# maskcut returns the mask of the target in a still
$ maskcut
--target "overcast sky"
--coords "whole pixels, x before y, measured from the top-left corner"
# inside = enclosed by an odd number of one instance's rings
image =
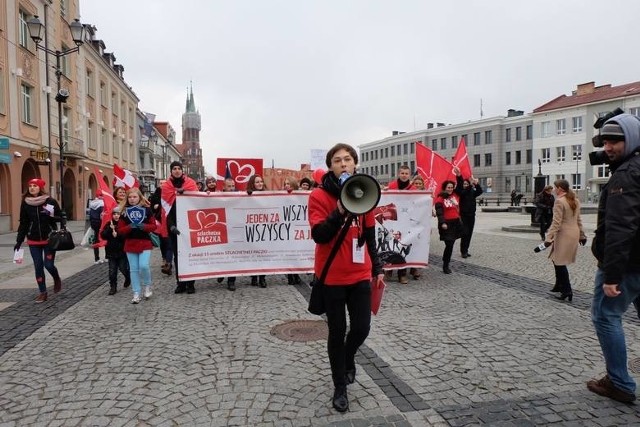
[[[273,158],[277,167],[294,168],[308,161],[311,148],[325,149],[337,142],[347,142],[355,146],[389,136],[393,130],[411,131],[425,128],[428,122],[458,123],[480,119],[480,98],[483,102],[484,118],[506,114],[508,108],[529,111],[562,94],[570,94],[578,83],[590,82],[617,85],[640,80],[640,54],[637,49],[640,0],[537,0],[533,1],[485,0],[430,1],[426,0],[226,0],[80,0],[81,22],[96,25],[97,35],[125,68],[125,79],[141,100],[139,108],[171,123],[181,140],[181,123],[189,82],[193,81],[195,103],[202,117],[201,143],[206,170],[213,171],[216,157],[261,157],[269,167]]]

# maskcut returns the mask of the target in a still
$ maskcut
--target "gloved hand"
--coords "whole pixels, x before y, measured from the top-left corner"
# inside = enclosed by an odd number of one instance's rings
[[[182,188],[179,188],[176,190],[178,194],[182,195],[184,192],[184,188],[180,187]]]
[[[14,252],[19,250],[21,246],[21,243],[16,243],[14,247]]]
[[[180,232],[175,225],[173,226],[171,226],[169,230],[172,233],[176,235],[180,235]]]
[[[583,238],[579,240],[580,245],[585,246],[587,242],[587,239],[585,238]]]

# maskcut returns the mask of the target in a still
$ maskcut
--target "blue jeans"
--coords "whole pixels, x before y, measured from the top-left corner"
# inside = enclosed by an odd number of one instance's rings
[[[142,277],[143,286],[150,286],[151,284],[150,262],[151,250],[146,250],[141,253],[126,253],[129,263],[129,269],[132,289],[133,293],[140,294],[141,292],[141,283],[140,278]]]
[[[640,293],[640,272],[626,273],[618,287],[622,293],[616,297],[607,297],[603,292],[604,272],[599,268],[595,277],[595,287],[592,308],[592,319],[605,360],[607,372],[612,382],[618,389],[635,394],[636,386],[635,382],[628,372],[627,365],[627,354],[625,338],[622,323],[622,316],[632,302]]]
[[[35,270],[35,275],[38,286],[41,293],[47,292],[47,290],[44,269],[48,271],[55,280],[61,280],[57,269],[54,264],[56,252],[49,250],[48,246],[44,245],[45,246],[29,246],[30,255],[32,257]]]

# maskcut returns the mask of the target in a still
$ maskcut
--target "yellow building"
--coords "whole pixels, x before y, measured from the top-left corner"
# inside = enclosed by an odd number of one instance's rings
[[[123,79],[123,66],[116,63],[115,55],[105,51],[105,44],[96,37],[96,27],[83,22],[84,34],[77,52],[70,25],[79,14],[77,1],[60,0],[53,2],[46,0],[0,0],[0,126],[0,232],[17,229],[21,197],[25,191],[28,180],[38,176],[46,181],[50,194],[60,202],[69,219],[83,219],[87,200],[93,196],[98,187],[97,180],[101,174],[111,187],[113,163],[117,163],[123,168],[136,171],[137,147],[136,111],[139,100]],[[43,26],[38,46],[32,38],[35,32],[29,30],[36,16]]]

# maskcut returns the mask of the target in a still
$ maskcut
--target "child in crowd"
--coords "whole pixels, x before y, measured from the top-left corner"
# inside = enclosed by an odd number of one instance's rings
[[[127,191],[126,204],[120,205],[121,217],[117,224],[117,232],[125,237],[124,249],[130,266],[130,276],[133,293],[132,304],[140,303],[141,285],[141,278],[144,289],[144,298],[149,299],[152,295],[151,285],[150,258],[153,245],[149,233],[154,232],[157,226],[156,221],[151,210],[149,201],[143,196],[139,188],[132,188]]]
[[[114,295],[117,291],[117,276],[118,270],[122,273],[125,279],[123,286],[127,288],[131,282],[128,262],[127,257],[124,251],[124,238],[117,232],[117,225],[120,218],[120,207],[115,207],[112,212],[112,217],[102,230],[100,235],[107,243],[105,247],[106,257],[109,263],[109,277],[110,289],[108,295]]]

